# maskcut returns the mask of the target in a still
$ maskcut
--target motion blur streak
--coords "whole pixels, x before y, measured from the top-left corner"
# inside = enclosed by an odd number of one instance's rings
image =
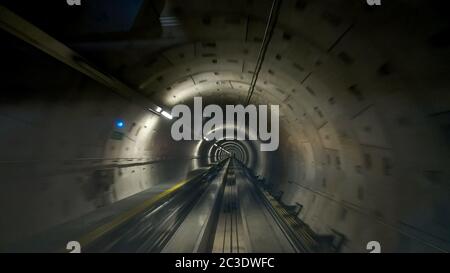
[[[81,1],[81,5],[67,5],[66,1],[3,1],[0,5],[1,66],[0,125],[0,252],[25,251],[42,252],[65,251],[67,242],[79,240],[83,252],[368,252],[369,241],[379,243],[382,252],[448,252],[450,248],[450,76],[450,26],[448,22],[448,1],[394,0],[371,6],[364,0],[282,0],[268,21],[273,0],[248,1],[236,0],[113,0]],[[206,132],[212,134],[225,128],[246,137],[241,140],[225,137],[175,141],[171,135],[171,125],[178,120],[169,111],[176,105],[184,104],[194,110],[194,97],[202,97],[203,106],[214,104],[221,106],[245,104],[250,89],[252,106],[279,105],[279,147],[274,151],[260,151],[265,140],[249,140],[249,130],[228,123]]]

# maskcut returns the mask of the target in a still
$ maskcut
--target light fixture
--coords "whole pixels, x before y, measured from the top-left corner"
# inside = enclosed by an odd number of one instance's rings
[[[160,113],[162,110],[162,108],[158,106],[156,108],[156,112]]]
[[[117,120],[115,124],[116,127],[119,128],[123,128],[125,126],[125,122],[122,120]]]
[[[162,111],[161,114],[162,115],[168,119],[172,120],[171,119],[173,118],[172,115],[165,111]]]

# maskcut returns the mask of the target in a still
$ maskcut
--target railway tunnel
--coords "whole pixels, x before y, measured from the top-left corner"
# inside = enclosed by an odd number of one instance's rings
[[[95,252],[368,252],[367,243],[377,241],[383,252],[448,252],[450,248],[449,150],[450,130],[450,81],[448,4],[443,1],[381,1],[381,5],[369,5],[367,1],[309,0],[183,1],[179,0],[83,1],[70,6],[68,1],[49,2],[1,1],[0,12],[1,42],[0,157],[0,251],[5,252],[65,252],[68,241],[80,242],[82,251]],[[177,121],[171,110],[178,105],[185,105],[194,112],[194,98],[201,98],[203,105],[232,105],[279,106],[279,141],[277,149],[263,152],[264,140],[202,137],[198,139],[175,141],[170,127]],[[228,123],[214,131],[227,128],[238,134],[244,128]]]

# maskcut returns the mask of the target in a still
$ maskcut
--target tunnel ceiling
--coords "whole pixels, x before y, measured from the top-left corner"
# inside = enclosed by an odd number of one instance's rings
[[[441,86],[444,79],[435,74],[447,65],[440,61],[449,51],[442,50],[431,53],[428,49],[434,46],[433,41],[444,29],[434,28],[431,32],[426,26],[436,23],[428,21],[427,12],[431,7],[418,3],[407,4],[401,1],[381,7],[383,13],[375,12],[361,1],[326,1],[286,1],[281,8],[281,14],[256,86],[254,102],[258,104],[272,103],[281,105],[283,120],[291,125],[282,128],[308,127],[310,123],[314,127],[327,126],[328,121],[342,118],[353,119],[362,109],[369,108],[373,101],[386,96],[400,97],[407,89],[413,103],[426,100],[427,113],[431,114],[441,107],[423,95],[422,89],[430,88],[429,83]],[[201,95],[205,100],[238,102],[244,99],[254,69],[271,1],[233,1],[229,4],[217,3],[212,7],[201,2],[168,1],[161,13],[162,34],[158,42],[138,39],[114,40],[72,43],[74,47],[99,62],[110,71],[116,71],[120,77],[154,100],[169,107]],[[405,29],[411,32],[410,24],[413,18],[418,22],[418,18],[423,18],[420,28],[414,28],[414,34],[398,30]],[[398,10],[402,10],[402,17],[398,19]],[[418,17],[414,17],[418,10],[422,11]],[[438,24],[441,18],[433,18]]]

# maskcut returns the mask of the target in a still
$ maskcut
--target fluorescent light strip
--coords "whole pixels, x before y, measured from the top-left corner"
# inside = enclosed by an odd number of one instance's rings
[[[172,115],[165,111],[162,111],[161,114],[162,115],[168,119],[172,120],[171,119],[173,118]]]

